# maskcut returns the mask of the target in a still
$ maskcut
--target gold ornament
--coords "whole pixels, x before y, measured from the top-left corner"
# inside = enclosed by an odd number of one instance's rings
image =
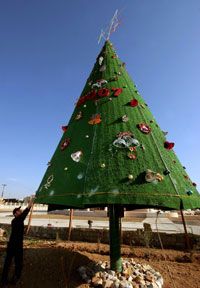
[[[133,178],[134,178],[132,174],[129,174],[128,177],[129,180],[133,180]]]

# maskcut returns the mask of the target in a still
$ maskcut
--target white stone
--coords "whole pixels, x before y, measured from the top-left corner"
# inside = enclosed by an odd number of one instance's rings
[[[110,288],[112,286],[113,282],[112,280],[106,280],[105,282],[104,280],[102,284],[103,288]]]

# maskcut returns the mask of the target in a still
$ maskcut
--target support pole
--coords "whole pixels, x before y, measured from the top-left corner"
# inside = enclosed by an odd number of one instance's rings
[[[183,211],[181,208],[180,211],[181,215],[184,228],[185,234],[186,246],[186,250],[187,248],[190,252],[191,248],[189,238],[188,236],[186,224],[184,216]]]
[[[110,264],[111,270],[118,271],[116,272],[121,272],[122,270],[121,250],[121,219],[119,211],[120,210],[118,206],[116,205],[110,205],[109,208],[109,223],[110,249]]]
[[[34,206],[34,202],[33,205],[32,204],[29,216],[27,228],[26,233],[26,235],[28,235],[30,228],[31,224],[32,216]]]
[[[69,242],[71,237],[72,223],[73,213],[73,209],[70,209],[70,214],[69,225],[68,236],[68,240]]]

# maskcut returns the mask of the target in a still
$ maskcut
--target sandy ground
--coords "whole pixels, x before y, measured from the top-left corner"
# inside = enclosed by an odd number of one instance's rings
[[[24,243],[24,265],[22,279],[15,287],[20,288],[64,288],[75,287],[84,288],[89,287],[80,278],[77,272],[77,268],[92,261],[109,260],[109,246],[104,244],[83,243],[75,242],[58,242],[44,241],[26,240]],[[162,251],[158,249],[141,248],[126,246],[122,246],[122,254],[123,258],[132,258],[139,263],[148,263],[163,275],[164,281],[164,288],[200,288],[200,252],[187,253],[182,251],[166,250]],[[5,253],[6,241],[0,241],[0,273],[1,273]],[[14,287],[10,285],[9,287]]]

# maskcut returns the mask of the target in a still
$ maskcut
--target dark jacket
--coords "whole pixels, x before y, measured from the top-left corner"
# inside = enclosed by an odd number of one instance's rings
[[[17,217],[16,217],[12,220],[11,225],[12,228],[10,238],[8,243],[8,247],[13,247],[17,248],[19,247],[23,247],[23,243],[24,229],[24,221],[30,210],[30,208],[26,208],[22,213],[22,214]]]

